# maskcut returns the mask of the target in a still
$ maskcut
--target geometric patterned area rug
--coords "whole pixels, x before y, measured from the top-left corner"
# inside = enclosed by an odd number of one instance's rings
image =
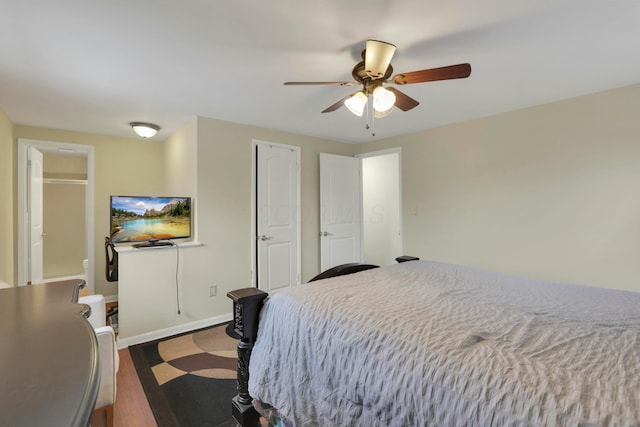
[[[130,354],[157,423],[159,427],[236,427],[231,415],[231,399],[236,395],[237,341],[229,337],[225,331],[226,324],[128,347]]]

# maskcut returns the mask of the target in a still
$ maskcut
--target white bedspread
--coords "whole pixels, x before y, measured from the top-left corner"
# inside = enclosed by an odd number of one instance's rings
[[[531,280],[420,260],[306,284],[270,297],[262,312],[258,338],[250,362],[249,394],[270,404],[297,426],[500,426],[514,425],[551,426],[603,425],[610,426],[640,425],[640,293]]]

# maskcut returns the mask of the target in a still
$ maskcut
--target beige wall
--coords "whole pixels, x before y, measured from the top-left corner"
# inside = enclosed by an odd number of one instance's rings
[[[86,257],[85,250],[85,214],[84,210],[86,185],[58,183],[49,183],[45,181],[43,191],[43,228],[45,235],[43,249],[43,278],[48,279],[79,275],[84,274],[82,260]]]
[[[109,195],[153,195],[162,193],[164,189],[164,155],[163,142],[153,141],[136,138],[124,138],[16,125],[14,129],[14,139],[24,138],[45,141],[54,141],[95,146],[94,183],[94,208],[95,292],[109,296],[117,294],[117,282],[113,283],[107,282],[105,276],[104,237],[109,235]]]
[[[79,180],[87,179],[87,161],[85,157],[70,155],[64,155],[45,153],[44,157],[43,174],[44,178],[59,179],[81,179]]]
[[[481,267],[526,276],[640,291],[640,198],[637,193],[640,182],[640,120],[636,117],[640,107],[640,84],[619,89],[453,125],[357,147],[359,151],[402,146],[404,253],[424,258]]]
[[[251,286],[251,202],[252,142],[256,140],[301,146],[302,264],[302,277],[304,282],[319,272],[318,224],[319,196],[319,152],[352,155],[353,146],[304,136],[198,117],[195,122],[188,124],[167,140],[166,153],[177,153],[171,160],[167,159],[167,176],[175,182],[190,182],[195,176],[197,191],[194,202],[198,223],[198,241],[202,246],[184,246],[177,250],[172,248],[136,251],[121,251],[120,342],[129,344],[180,332],[180,328],[201,327],[207,319],[228,320],[231,306],[226,294],[231,290]],[[209,287],[217,285],[217,296],[209,297]],[[176,257],[179,257],[178,286],[176,290]],[[175,295],[179,294],[180,308],[179,314]],[[187,187],[176,187],[176,191],[187,191]]]
[[[16,250],[15,237],[15,214],[14,175],[15,153],[13,137],[13,128],[12,124],[4,112],[0,107],[0,199],[2,202],[2,208],[0,211],[0,280],[13,285],[16,281],[15,273],[16,269],[15,262],[15,255]]]
[[[195,118],[168,137],[164,143],[165,181],[164,185],[165,189],[163,195],[170,196],[188,196],[195,197],[198,189],[197,184],[197,176],[198,170],[197,166],[198,148],[197,117]]]
[[[57,155],[45,153],[43,157],[44,162],[43,167],[44,186],[43,191],[43,223],[45,235],[43,249],[43,277],[46,279],[84,274],[82,261],[86,257],[85,244],[85,214],[84,209],[86,197],[86,184],[77,184],[75,180],[87,180],[87,158],[78,156]]]
[[[640,264],[640,201],[636,190],[640,177],[640,123],[634,115],[640,108],[640,85],[615,90],[453,125],[366,145],[351,145],[199,117],[163,142],[102,136],[19,126],[14,126],[13,137],[92,145],[96,147],[95,190],[96,291],[108,295],[116,294],[117,287],[104,281],[103,237],[108,234],[108,195],[113,194],[160,194],[168,190],[194,191],[200,246],[187,248],[181,255],[180,279],[183,314],[174,313],[175,287],[171,274],[155,274],[160,281],[143,284],[144,305],[168,313],[157,323],[145,312],[137,314],[150,318],[140,322],[151,331],[230,313],[227,291],[251,284],[251,199],[251,140],[262,140],[302,147],[302,277],[305,282],[319,271],[318,213],[319,207],[319,152],[348,155],[394,147],[402,147],[404,253],[430,259],[458,263],[533,277],[639,290]],[[0,116],[0,144],[13,151],[11,125]],[[218,297],[208,297],[210,285],[218,285]],[[162,267],[175,272],[171,259]],[[10,194],[8,186],[0,183],[0,190]],[[13,221],[2,218],[5,229]],[[141,252],[134,256],[149,258]]]
[[[229,290],[251,286],[251,195],[252,141],[257,140],[297,146],[301,147],[301,228],[302,278],[304,282],[319,272],[319,218],[319,166],[318,153],[323,152],[352,155],[352,146],[311,137],[298,135],[204,118],[198,118],[198,184],[197,213],[199,218],[198,231],[199,241],[204,244],[201,250],[192,250],[193,257],[186,260],[185,269],[192,275],[184,281],[195,285],[188,290],[194,303],[199,302],[204,313],[226,313],[229,309],[229,301],[225,295]],[[209,285],[218,285],[218,298],[208,298]]]

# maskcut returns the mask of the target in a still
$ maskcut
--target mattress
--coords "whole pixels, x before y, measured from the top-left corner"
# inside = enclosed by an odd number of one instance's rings
[[[383,426],[468,425],[473,426],[640,425],[640,293],[532,280],[464,267],[427,261],[414,261],[306,284],[271,296],[262,310],[257,340],[250,361],[249,391],[252,397],[275,407],[283,418],[298,426]]]

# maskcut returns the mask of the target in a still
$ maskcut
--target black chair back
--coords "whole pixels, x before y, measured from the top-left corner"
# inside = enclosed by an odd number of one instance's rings
[[[105,255],[106,259],[105,268],[106,277],[107,281],[112,282],[118,281],[118,254],[114,246],[109,237],[105,237]]]

